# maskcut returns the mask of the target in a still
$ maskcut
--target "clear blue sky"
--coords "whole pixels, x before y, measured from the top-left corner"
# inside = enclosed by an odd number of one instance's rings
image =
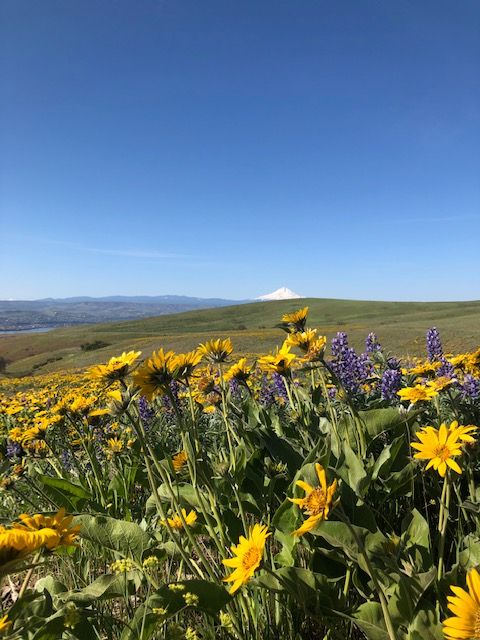
[[[304,295],[345,298],[435,300],[480,298],[480,3],[476,0],[337,0],[2,0],[0,7],[1,99],[0,111],[1,215],[0,298],[36,298],[50,296],[171,293],[234,298],[254,297],[285,285]]]

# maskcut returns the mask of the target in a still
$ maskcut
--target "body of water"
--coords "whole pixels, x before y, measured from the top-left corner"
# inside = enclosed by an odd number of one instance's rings
[[[26,333],[43,333],[48,332],[58,327],[42,327],[40,328],[25,329],[15,330],[0,330],[0,334],[7,335],[14,335]]]

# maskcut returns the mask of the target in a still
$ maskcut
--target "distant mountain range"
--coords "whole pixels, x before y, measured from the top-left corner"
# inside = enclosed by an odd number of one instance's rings
[[[48,298],[36,300],[14,300],[0,301],[0,332],[28,331],[76,325],[139,319],[156,316],[216,307],[235,305],[251,302],[253,300],[233,300],[218,298],[205,298],[175,295],[143,296],[118,296],[93,297],[83,296],[64,298]],[[285,287],[256,299],[261,301],[293,299],[302,297]]]
[[[74,297],[62,299],[56,299],[50,298],[39,300],[0,301],[0,331],[26,331],[43,328],[54,328],[79,324],[84,324],[130,320],[194,310],[238,304],[244,302],[216,298],[206,299],[194,297],[170,295],[158,296],[111,296],[98,298],[88,297]]]
[[[207,308],[213,306],[225,306],[233,304],[237,304],[243,301],[229,300],[218,298],[205,298],[174,295],[148,296],[125,296],[120,295],[116,296],[94,297],[85,296],[62,298],[47,298],[28,302],[43,303],[64,303],[69,304],[87,302],[113,302],[143,304],[170,304],[187,305],[196,308]]]

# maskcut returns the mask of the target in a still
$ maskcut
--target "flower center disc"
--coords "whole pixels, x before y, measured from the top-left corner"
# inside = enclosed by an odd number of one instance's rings
[[[480,640],[480,609],[478,608],[476,609],[474,620],[474,636],[473,640]]]
[[[443,461],[446,461],[450,456],[450,452],[449,448],[445,445],[440,445],[436,447],[434,451],[434,455],[439,458]]]
[[[258,548],[252,547],[245,553],[242,559],[242,565],[244,570],[249,570],[258,565],[260,561],[260,553]]]
[[[306,509],[304,510],[310,515],[318,515],[322,513],[325,509],[326,501],[326,497],[325,493],[322,488],[315,488],[309,495],[306,499],[305,502]]]

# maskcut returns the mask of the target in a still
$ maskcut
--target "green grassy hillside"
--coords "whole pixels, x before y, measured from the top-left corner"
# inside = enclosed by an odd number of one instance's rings
[[[446,348],[452,352],[476,348],[480,343],[480,301],[470,302],[424,303],[357,301],[312,298],[308,299],[257,303],[210,309],[124,322],[89,325],[55,330],[44,334],[0,335],[0,355],[9,360],[8,373],[14,375],[52,371],[85,366],[102,361],[125,350],[140,349],[147,355],[161,346],[179,351],[187,350],[212,337],[231,337],[237,352],[253,354],[266,351],[281,343],[284,334],[275,327],[282,315],[305,305],[310,307],[309,326],[318,328],[330,338],[339,330],[348,332],[354,346],[361,347],[367,333],[374,330],[386,349],[401,355],[421,355],[424,351],[425,331],[432,326],[438,326]],[[80,345],[97,341],[107,342],[109,346],[93,351],[83,351]]]

